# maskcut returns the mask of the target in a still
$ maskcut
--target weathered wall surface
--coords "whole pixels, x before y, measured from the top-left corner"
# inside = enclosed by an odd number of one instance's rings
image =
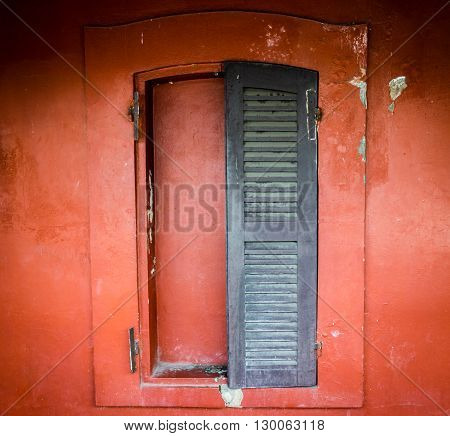
[[[447,32],[450,16],[450,7],[443,11],[407,42],[403,43],[443,5],[444,1],[415,2],[394,1],[361,2],[239,1],[121,2],[117,1],[75,2],[69,7],[62,2],[10,2],[10,7],[77,69],[83,71],[83,24],[113,24],[176,13],[215,10],[261,10],[295,15],[332,23],[369,23],[368,129],[367,133],[366,288],[365,406],[361,409],[340,410],[272,410],[102,409],[94,407],[91,341],[87,341],[62,360],[90,331],[89,227],[85,91],[83,79],[10,12],[0,5],[2,68],[0,74],[1,115],[0,120],[0,229],[1,233],[0,264],[1,302],[0,333],[0,411],[5,410],[58,363],[55,369],[9,410],[8,414],[99,414],[267,413],[394,414],[440,414],[450,411],[450,354],[446,351],[450,344],[450,304],[448,258],[449,168],[449,41]],[[390,113],[389,80],[404,75],[408,86],[395,102],[395,111]],[[393,362],[394,368],[380,353]]]

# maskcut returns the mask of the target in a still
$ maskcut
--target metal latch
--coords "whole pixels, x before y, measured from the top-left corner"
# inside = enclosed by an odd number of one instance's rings
[[[129,108],[129,114],[133,122],[134,138],[135,141],[139,140],[139,118],[140,114],[139,99],[139,94],[136,90],[133,95],[133,100]]]
[[[136,370],[136,357],[139,353],[139,349],[138,342],[135,338],[135,334],[134,327],[129,328],[129,350],[130,368],[130,372],[135,374]]]

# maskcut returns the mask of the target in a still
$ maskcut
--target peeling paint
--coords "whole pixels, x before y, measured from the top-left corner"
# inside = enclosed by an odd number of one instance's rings
[[[354,86],[359,88],[360,92],[360,99],[365,109],[367,109],[367,83],[359,78],[355,77],[351,80],[352,81],[347,82]]]
[[[393,79],[389,82],[389,87],[391,100],[392,100],[388,107],[388,110],[392,113],[394,112],[395,106],[395,101],[402,93],[407,87],[406,78],[405,76],[400,76]]]
[[[219,391],[226,407],[234,407],[238,408],[242,406],[241,405],[243,398],[243,391],[240,389],[231,389],[225,384],[219,386]]]
[[[219,376],[214,378],[215,383],[216,382],[219,382],[223,380],[225,380],[226,377],[222,375]]]
[[[358,153],[361,157],[363,162],[366,162],[366,138],[367,137],[363,136],[360,141],[360,143],[358,149]]]

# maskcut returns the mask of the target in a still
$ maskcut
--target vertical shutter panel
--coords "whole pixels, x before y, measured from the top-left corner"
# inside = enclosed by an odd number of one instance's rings
[[[229,353],[228,381],[229,387],[264,387],[311,386],[316,384],[315,332],[316,326],[317,250],[317,192],[316,137],[314,111],[317,104],[317,73],[310,70],[274,65],[237,62],[225,64],[226,97],[227,197],[227,276]]]

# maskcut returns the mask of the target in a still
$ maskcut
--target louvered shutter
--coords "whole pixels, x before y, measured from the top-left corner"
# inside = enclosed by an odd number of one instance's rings
[[[246,387],[268,387],[313,386],[317,382],[315,349],[317,269],[317,146],[314,112],[317,105],[317,73],[310,70],[267,64],[231,62],[225,64],[226,100],[227,193],[227,301],[229,346],[228,383],[231,388]]]

